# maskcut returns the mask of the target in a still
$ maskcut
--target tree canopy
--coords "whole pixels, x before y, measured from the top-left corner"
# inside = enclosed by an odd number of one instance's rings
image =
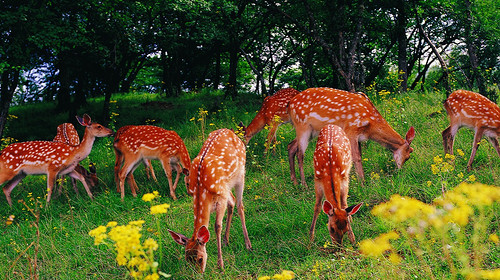
[[[331,1],[301,0],[274,1],[266,0],[185,0],[163,1],[97,0],[81,1],[53,0],[0,0],[0,90],[1,96],[0,135],[3,129],[10,104],[16,102],[56,101],[58,110],[68,111],[70,116],[91,96],[105,96],[108,102],[113,93],[143,90],[174,96],[186,91],[208,87],[225,90],[229,98],[244,90],[268,96],[285,85],[302,90],[308,87],[325,86],[353,91],[382,90],[401,92],[419,87],[423,89],[442,88],[448,91],[459,88],[476,90],[493,99],[498,91],[500,46],[500,0],[398,0],[394,1],[340,0]],[[107,118],[109,101],[102,111]]]

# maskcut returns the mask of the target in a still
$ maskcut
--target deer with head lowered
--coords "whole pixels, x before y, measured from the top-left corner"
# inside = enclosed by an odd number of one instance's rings
[[[331,239],[334,244],[342,245],[343,236],[347,232],[350,240],[353,245],[355,244],[355,237],[351,227],[352,215],[356,213],[362,205],[361,203],[354,206],[348,207],[347,202],[349,187],[349,175],[352,164],[352,159],[349,140],[344,132],[340,127],[330,124],[321,129],[314,154],[314,165],[315,175],[314,175],[316,199],[313,218],[310,230],[310,236],[311,242],[314,241],[315,226],[321,207],[328,216],[328,227]],[[325,197],[325,201],[321,204],[323,197]]]
[[[350,141],[352,156],[355,168],[361,180],[365,180],[362,166],[360,142],[370,139],[376,141],[392,151],[397,167],[401,168],[414,149],[410,145],[415,135],[414,127],[410,127],[404,139],[389,125],[365,94],[359,93],[353,93],[341,90],[328,88],[310,88],[295,96],[289,103],[289,111],[291,119],[296,131],[296,137],[288,146],[291,180],[297,183],[294,158],[297,155],[302,185],[306,185],[303,167],[304,154],[307,148],[310,139],[318,135],[321,128],[329,124],[334,124],[342,128]]]
[[[171,197],[175,200],[177,199],[175,192],[180,176],[183,170],[189,170],[191,162],[188,151],[183,141],[175,131],[170,131],[157,126],[145,125],[140,126],[126,126],[118,130],[115,136],[113,147],[114,146],[116,157],[114,170],[115,174],[115,180],[117,184],[117,191],[121,192],[122,200],[124,197],[124,187],[125,179],[127,178],[133,195],[135,198],[138,187],[133,176],[133,172],[142,161],[147,168],[152,170],[150,160],[155,159],[159,159],[161,163],[168,180]],[[177,171],[177,175],[173,184],[172,182],[172,167]]]
[[[279,126],[286,123],[290,123],[290,117],[287,108],[289,101],[300,92],[298,90],[291,88],[285,88],[278,91],[273,95],[265,98],[260,110],[248,126],[244,127],[241,123],[239,126],[243,128],[244,134],[244,138],[245,144],[248,144],[252,137],[263,129],[267,125],[271,127],[267,136],[266,145],[266,151],[272,142],[276,142],[276,133]]]
[[[96,137],[103,137],[113,135],[113,131],[97,123],[92,123],[89,116],[86,113],[82,118],[77,115],[77,119],[80,124],[86,127],[83,139],[79,145],[75,146],[71,146],[65,143],[49,141],[34,141],[15,143],[8,146],[0,152],[0,184],[7,182],[4,186],[3,190],[9,205],[12,205],[10,195],[15,186],[27,175],[43,174],[47,174],[47,202],[50,201],[53,188],[57,175],[67,175],[80,181],[84,186],[90,198],[93,198],[92,194],[83,176],[75,171],[77,164],[88,156],[91,150]]]
[[[246,156],[244,143],[229,129],[220,129],[210,133],[197,157],[193,160],[189,173],[189,188],[193,196],[194,224],[194,231],[191,238],[176,232],[169,230],[172,237],[179,244],[185,246],[185,254],[186,260],[194,264],[204,273],[207,261],[206,244],[211,236],[208,229],[211,212],[216,211],[215,232],[217,236],[218,260],[218,265],[222,270],[224,266],[222,255],[222,240],[221,235],[223,218],[226,211],[228,212],[224,237],[224,242],[227,246],[234,207],[236,205],[241,220],[246,249],[252,249],[245,223],[244,207],[242,202],[244,186]],[[231,192],[234,187],[236,198]]]
[[[498,139],[500,135],[500,110],[499,106],[485,97],[477,93],[464,90],[455,91],[445,100],[444,105],[450,120],[450,125],[442,133],[444,149],[445,153],[453,154],[453,147],[455,135],[460,128],[464,126],[471,128],[475,132],[472,146],[471,155],[467,165],[468,170],[471,170],[473,161],[480,142],[483,135],[486,136],[489,141],[495,149],[500,157],[500,149]]]
[[[57,127],[57,133],[52,141],[57,142],[65,143],[71,146],[76,146],[80,144],[80,139],[78,134],[73,124],[69,123],[63,123]],[[98,178],[96,172],[95,166],[92,162],[89,166],[89,171],[79,164],[75,168],[75,172],[79,173],[84,177],[87,184],[91,190],[98,184]],[[78,195],[79,193],[78,189],[76,185],[76,179],[72,178],[71,177],[71,181],[73,188]],[[63,187],[59,186],[59,195],[61,192]]]

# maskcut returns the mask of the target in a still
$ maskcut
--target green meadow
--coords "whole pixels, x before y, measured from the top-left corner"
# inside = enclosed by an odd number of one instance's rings
[[[174,201],[168,196],[168,182],[158,161],[152,161],[159,182],[147,179],[144,167],[140,166],[134,173],[140,192],[134,199],[127,184],[125,199],[121,200],[114,181],[113,169],[115,157],[111,138],[97,138],[90,156],[81,164],[95,163],[100,183],[93,191],[95,198],[91,201],[80,183],[78,196],[66,179],[61,196],[54,195],[49,205],[45,203],[46,176],[27,176],[12,192],[13,208],[9,207],[5,198],[0,196],[0,231],[0,277],[7,279],[131,279],[127,267],[117,265],[115,251],[107,245],[95,246],[90,231],[111,221],[124,225],[131,221],[144,220],[141,237],[155,239],[161,248],[155,252],[155,261],[159,262],[159,270],[170,275],[172,279],[252,279],[279,274],[284,270],[294,271],[296,279],[441,279],[489,278],[487,274],[470,278],[466,271],[500,270],[499,223],[499,206],[497,202],[481,210],[473,209],[467,224],[444,230],[445,242],[434,235],[423,233],[413,237],[421,243],[412,243],[412,235],[400,233],[401,238],[392,241],[393,250],[399,257],[393,260],[388,253],[375,257],[367,257],[360,253],[358,244],[352,245],[346,237],[342,248],[336,248],[332,243],[326,226],[327,216],[321,212],[317,225],[314,243],[309,241],[309,230],[314,207],[313,153],[316,141],[312,139],[306,152],[305,171],[308,187],[293,184],[290,179],[287,145],[296,136],[292,126],[287,123],[278,129],[277,142],[268,153],[264,152],[265,130],[256,135],[248,144],[244,199],[247,227],[254,250],[246,251],[239,216],[234,216],[228,246],[222,247],[225,271],[218,269],[213,214],[209,227],[211,238],[207,245],[208,261],[206,272],[202,274],[184,260],[184,248],[173,241],[166,229],[171,229],[190,237],[193,232],[192,198],[188,195],[182,178],[176,192],[178,199]],[[362,142],[362,157],[366,180],[362,185],[352,168],[348,202],[351,206],[363,201],[360,211],[353,216],[352,226],[358,242],[398,229],[403,231],[411,229],[375,215],[372,210],[375,206],[388,201],[394,194],[415,199],[428,204],[463,182],[500,186],[500,159],[491,145],[485,139],[481,142],[470,173],[466,167],[472,144],[473,132],[462,128],[457,135],[454,148],[455,159],[446,158],[443,151],[441,133],[448,125],[448,118],[442,105],[445,95],[439,92],[415,92],[404,94],[389,94],[370,96],[376,107],[394,129],[403,136],[412,125],[417,134],[411,145],[415,150],[402,169],[397,170],[390,151],[373,141]],[[236,129],[240,120],[247,126],[260,108],[262,97],[243,93],[233,100],[225,99],[221,92],[203,90],[184,94],[177,98],[167,98],[154,94],[131,93],[113,95],[111,104],[112,122],[107,126],[115,130],[125,125],[153,124],[177,132],[184,141],[193,160],[209,133],[220,128]],[[11,108],[7,136],[17,141],[50,140],[54,137],[57,125],[67,121],[67,115],[54,113],[55,103],[40,103]],[[89,100],[79,113],[88,113],[94,122],[100,122],[103,98]],[[150,203],[171,205],[166,214],[150,215]],[[142,195],[158,190],[160,197],[150,202],[141,201]],[[447,168],[436,170],[431,166],[448,162]],[[83,136],[83,128],[78,126],[79,135]],[[498,273],[490,279],[499,279]]]

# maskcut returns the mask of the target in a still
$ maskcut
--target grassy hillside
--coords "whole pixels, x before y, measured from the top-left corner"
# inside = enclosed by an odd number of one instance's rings
[[[141,191],[138,198],[133,198],[127,186],[124,202],[116,191],[113,175],[114,157],[111,138],[97,140],[89,157],[84,163],[96,162],[100,184],[94,192],[95,200],[90,200],[80,185],[80,196],[76,195],[68,182],[60,197],[54,197],[49,206],[45,205],[46,183],[45,176],[28,176],[12,192],[13,207],[9,208],[4,197],[0,197],[0,216],[4,222],[11,215],[15,215],[13,224],[1,222],[0,257],[0,274],[7,279],[21,279],[37,273],[41,279],[126,279],[127,269],[116,264],[114,252],[103,245],[96,247],[87,232],[112,220],[124,225],[131,221],[145,219],[145,224],[142,233],[157,240],[162,248],[160,270],[170,274],[176,279],[253,279],[291,269],[299,279],[400,279],[429,277],[416,256],[401,243],[398,250],[404,257],[400,264],[393,264],[382,258],[365,258],[359,255],[357,247],[344,240],[345,249],[332,253],[330,239],[326,226],[327,218],[322,212],[318,220],[315,242],[311,244],[308,234],[313,212],[314,192],[312,156],[316,143],[312,141],[306,153],[305,170],[308,187],[294,185],[290,180],[286,146],[295,137],[292,125],[283,125],[278,132],[278,143],[272,153],[264,154],[264,140],[267,132],[263,131],[251,140],[247,150],[246,186],[244,196],[247,226],[254,251],[245,250],[239,217],[235,215],[230,237],[230,244],[222,249],[226,268],[223,274],[217,269],[217,249],[213,227],[214,215],[210,224],[211,239],[207,245],[208,259],[207,270],[204,275],[198,274],[184,259],[184,249],[171,239],[166,229],[171,229],[190,237],[193,231],[192,198],[188,196],[184,184],[180,182],[176,192],[179,200],[173,201],[168,195],[168,183],[158,162],[154,162],[158,183],[148,180],[143,167],[136,169],[135,177]],[[367,178],[362,186],[353,170],[348,201],[352,204],[364,202],[363,208],[353,217],[353,230],[358,241],[375,237],[395,227],[370,213],[375,205],[387,201],[394,194],[412,197],[429,204],[441,194],[442,186],[451,189],[462,181],[477,181],[485,184],[500,185],[500,160],[489,143],[481,142],[471,172],[467,172],[466,166],[474,133],[466,129],[459,130],[455,144],[455,151],[461,149],[466,155],[456,157],[451,171],[434,174],[431,169],[435,156],[443,156],[441,132],[449,123],[441,103],[445,96],[439,93],[424,94],[416,92],[397,96],[383,95],[373,99],[377,108],[398,133],[404,135],[411,125],[415,127],[414,153],[401,170],[396,170],[391,153],[377,143],[370,141],[362,144],[364,170]],[[260,107],[261,98],[244,94],[234,101],[224,100],[220,93],[204,92],[187,94],[177,99],[167,99],[147,94],[113,95],[111,129],[131,124],[152,124],[176,131],[184,140],[192,159],[197,155],[208,133],[219,128],[235,128],[240,121],[248,125]],[[57,125],[66,121],[66,116],[53,113],[53,104],[38,104],[13,108],[7,135],[21,141],[37,139],[50,140],[55,134]],[[140,200],[142,194],[158,190],[162,197],[155,203],[170,203],[169,213],[158,218],[149,214],[150,203]],[[499,269],[499,246],[491,242],[481,267],[488,269]],[[428,263],[436,279],[449,278],[451,273],[444,258],[441,263]],[[94,99],[79,114],[87,113],[98,123],[102,99]],[[494,217],[486,231],[488,234],[498,231],[498,203],[492,211]],[[202,117],[204,109],[209,113]],[[84,129],[78,128],[81,136]]]

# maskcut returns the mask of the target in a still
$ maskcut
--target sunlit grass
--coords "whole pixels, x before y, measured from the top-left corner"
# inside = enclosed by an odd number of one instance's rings
[[[113,175],[114,157],[111,138],[97,139],[87,161],[95,162],[100,181],[91,202],[80,184],[80,197],[67,185],[61,196],[53,198],[49,207],[40,208],[40,246],[38,262],[40,279],[123,279],[127,274],[127,269],[117,265],[114,252],[95,246],[88,232],[113,220],[122,225],[151,216],[150,210],[141,199],[142,194],[157,191],[163,196],[157,200],[159,204],[170,203],[167,216],[159,219],[162,251],[163,258],[159,270],[173,275],[174,279],[251,279],[278,274],[285,270],[293,271],[298,279],[377,279],[410,278],[429,278],[416,258],[401,254],[405,265],[388,264],[382,271],[379,260],[359,256],[358,247],[345,242],[345,249],[332,254],[329,244],[330,238],[326,227],[327,217],[323,214],[319,217],[315,243],[310,243],[308,233],[313,213],[314,195],[312,156],[316,141],[311,141],[305,156],[305,171],[308,188],[290,182],[287,145],[296,135],[290,123],[278,128],[277,143],[264,154],[267,131],[262,131],[251,140],[247,148],[246,185],[244,197],[247,226],[254,250],[246,251],[239,219],[235,214],[228,246],[223,248],[226,270],[222,274],[217,267],[217,250],[212,218],[209,229],[213,236],[207,245],[208,259],[206,274],[202,276],[184,260],[184,249],[169,238],[166,228],[175,229],[190,236],[193,231],[192,198],[188,196],[184,184],[180,182],[177,191],[178,201],[171,200],[168,195],[168,184],[158,162],[153,162],[159,182],[148,180],[141,165],[134,174],[141,193],[137,198],[133,198],[128,187],[123,203],[116,189]],[[358,241],[374,238],[395,228],[393,224],[381,221],[370,212],[373,207],[389,200],[393,194],[411,197],[428,204],[442,194],[442,182],[447,181],[446,191],[474,175],[476,182],[500,186],[500,160],[490,144],[480,145],[471,172],[465,171],[473,136],[471,131],[462,128],[457,135],[454,150],[456,158],[451,162],[453,170],[442,176],[433,173],[434,158],[438,156],[444,161],[441,132],[449,123],[441,104],[445,96],[439,93],[425,94],[414,92],[405,95],[387,94],[374,101],[377,108],[399,134],[404,135],[411,125],[415,127],[416,137],[412,144],[415,150],[410,159],[401,170],[397,170],[389,151],[373,141],[362,143],[363,159],[366,181],[362,186],[353,171],[348,200],[350,204],[365,202],[363,206],[353,219],[352,225]],[[236,100],[226,100],[221,92],[213,94],[204,91],[170,99],[150,94],[126,94],[113,96],[114,129],[130,124],[152,124],[176,131],[184,140],[192,159],[197,155],[204,141],[202,135],[223,127],[237,129],[238,122],[249,123],[260,107],[262,98],[251,95],[245,95]],[[34,240],[33,218],[17,200],[27,201],[31,198],[44,202],[46,193],[46,176],[28,176],[12,191],[13,207],[9,209],[3,197],[4,206],[0,210],[2,236],[0,250],[0,269],[5,279],[20,279],[20,275],[29,276],[29,256],[33,255],[32,248],[21,254]],[[37,139],[51,140],[59,123],[66,121],[66,115],[39,114],[37,121],[33,123],[32,112],[47,110],[51,105],[44,104],[40,110],[33,106],[15,108],[10,112],[19,117],[10,124],[11,136],[21,141]],[[94,99],[78,113],[88,113],[99,123],[103,99]],[[435,279],[447,278],[447,269],[436,270]],[[492,270],[499,261],[498,256],[485,266]],[[205,111],[203,129],[200,122],[200,107]],[[11,215],[16,216],[9,226],[6,222]],[[498,224],[498,216],[494,216],[492,222]],[[39,128],[41,122],[45,124],[43,129]],[[80,136],[84,130],[79,126]],[[459,155],[459,149],[465,154]]]

